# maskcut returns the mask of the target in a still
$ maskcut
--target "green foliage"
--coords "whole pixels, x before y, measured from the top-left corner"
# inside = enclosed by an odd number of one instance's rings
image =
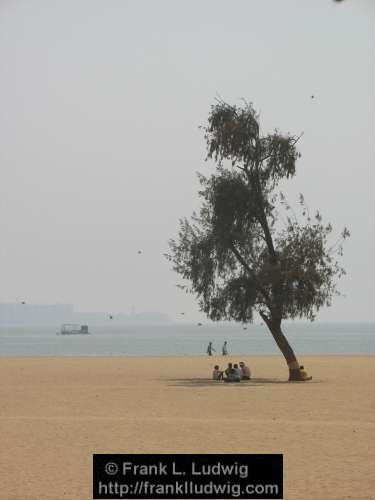
[[[242,109],[219,101],[211,110],[205,132],[208,156],[218,163],[217,172],[209,177],[200,176],[202,205],[199,213],[181,221],[178,239],[170,241],[170,253],[166,256],[173,264],[173,268],[191,285],[187,289],[198,297],[201,308],[212,320],[225,319],[251,323],[255,310],[268,322],[278,324],[285,318],[306,317],[313,320],[320,307],[331,304],[332,298],[337,293],[336,282],[344,273],[335,257],[342,254],[342,241],[350,235],[346,228],[336,243],[330,247],[328,241],[332,228],[331,224],[324,225],[319,212],[312,218],[301,194],[299,202],[303,225],[299,222],[295,214],[290,216],[291,208],[282,194],[274,193],[278,182],[295,174],[296,161],[300,155],[296,149],[297,137],[276,133],[260,137],[259,118],[251,104],[245,103]]]
[[[283,135],[276,131],[272,134],[264,137],[260,137],[259,117],[250,103],[245,102],[242,108],[220,101],[212,106],[208,119],[208,126],[204,128],[207,147],[207,158],[213,158],[222,167],[224,160],[230,161],[231,165],[242,169],[249,177],[256,176],[260,182],[263,189],[273,189],[280,179],[290,177],[295,174],[295,163],[300,156],[295,147],[298,138],[288,135]]]

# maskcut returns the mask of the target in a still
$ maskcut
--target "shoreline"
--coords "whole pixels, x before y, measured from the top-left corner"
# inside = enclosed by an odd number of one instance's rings
[[[92,359],[106,358],[110,359],[115,358],[127,358],[132,359],[136,358],[143,359],[158,359],[162,358],[171,359],[176,358],[183,359],[188,358],[214,360],[223,360],[235,357],[254,358],[282,358],[282,354],[264,354],[232,353],[227,356],[213,355],[211,358],[205,355],[197,354],[190,354],[178,355],[174,354],[168,355],[167,354],[157,355],[153,354],[147,355],[120,354],[106,355],[99,354],[85,355],[80,354],[74,355],[69,354],[53,355],[48,354],[44,355],[37,355],[33,354],[27,355],[21,355],[17,354],[13,355],[8,354],[4,355],[0,354],[0,359],[25,359],[33,358],[42,359],[52,358],[55,359],[62,359],[71,358],[75,359],[79,358],[86,359]],[[334,357],[354,357],[375,358],[375,353],[332,353],[326,354],[312,353],[296,353],[296,358],[309,357],[313,358],[317,357],[321,358]]]
[[[213,355],[210,357],[204,354],[55,354],[0,354],[0,359],[12,358],[94,358],[169,358],[181,358],[212,359],[223,359],[230,358],[234,356],[239,356],[255,358],[282,357],[282,353],[276,353],[266,354],[256,353],[252,354],[243,352],[239,353],[234,352],[223,357],[221,354]],[[324,354],[316,353],[299,353],[295,353],[297,358],[302,356],[321,357],[375,357],[375,353],[328,353]]]

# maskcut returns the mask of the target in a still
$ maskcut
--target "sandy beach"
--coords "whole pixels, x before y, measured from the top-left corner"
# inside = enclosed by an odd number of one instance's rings
[[[253,372],[254,380],[239,384],[225,384],[209,380],[212,365],[216,361],[223,366],[223,358],[190,357],[32,358],[0,358],[0,423],[1,433],[0,464],[1,476],[0,499],[5,500],[31,500],[92,499],[92,453],[284,453],[284,498],[291,500],[352,499],[369,500],[374,498],[375,484],[374,471],[375,457],[374,437],[375,425],[375,358],[368,356],[307,356],[300,359],[314,379],[308,383],[286,383],[287,371],[280,356],[245,358]],[[225,361],[241,361],[229,357]]]

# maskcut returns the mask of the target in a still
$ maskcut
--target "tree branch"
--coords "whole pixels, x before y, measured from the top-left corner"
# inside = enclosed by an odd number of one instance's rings
[[[259,310],[259,313],[263,320],[267,325],[268,327],[270,324],[270,318],[261,310]]]
[[[249,274],[252,279],[253,279],[256,286],[259,291],[263,296],[265,299],[267,306],[270,307],[270,300],[266,290],[264,288],[258,281],[253,271],[249,266],[245,260],[236,248],[233,243],[230,246],[230,248],[237,259]]]
[[[258,200],[260,208],[259,213],[259,222],[263,230],[265,238],[269,253],[273,262],[276,263],[277,261],[277,257],[268,223],[265,212],[264,207],[262,190],[260,184],[258,170],[255,178],[256,190],[258,196]]]
[[[297,136],[297,138],[290,144],[293,146],[297,143],[304,134],[304,132],[303,130],[299,136]]]

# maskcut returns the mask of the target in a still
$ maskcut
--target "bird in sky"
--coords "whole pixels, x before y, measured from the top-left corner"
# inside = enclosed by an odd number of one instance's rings
[[[314,99],[316,97],[313,95],[311,95],[311,99]]]
[[[185,312],[182,312],[179,314],[184,315],[185,315]]]
[[[137,253],[139,254],[142,254],[142,251],[140,250],[139,249]]]

